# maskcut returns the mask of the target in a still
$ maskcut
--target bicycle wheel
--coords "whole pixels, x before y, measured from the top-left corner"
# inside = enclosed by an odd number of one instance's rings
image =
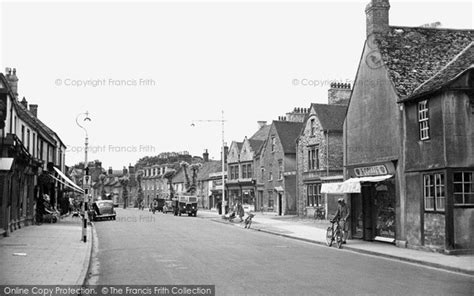
[[[341,229],[337,229],[335,235],[336,243],[338,248],[341,248],[342,247],[343,237],[343,233]]]
[[[333,234],[332,227],[328,227],[327,230],[326,237],[326,241],[328,246],[331,247],[334,239],[333,238]]]

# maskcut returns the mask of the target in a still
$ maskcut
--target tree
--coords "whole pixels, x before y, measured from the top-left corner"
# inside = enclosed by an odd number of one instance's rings
[[[195,163],[191,165],[190,168],[192,172],[192,182],[190,188],[187,190],[192,194],[194,194],[196,192],[197,186],[197,175],[200,168],[202,166],[201,163]]]
[[[177,171],[174,169],[169,169],[164,173],[163,178],[164,178],[168,180],[169,187],[170,189],[170,200],[172,200],[174,196],[174,189],[172,185],[172,180],[174,176],[175,176]]]
[[[129,177],[127,176],[123,176],[123,177],[119,179],[119,181],[122,187],[122,196],[124,203],[124,209],[126,208],[128,200],[128,189]]]
[[[184,171],[186,181],[185,184],[186,192],[189,189],[191,184],[187,170],[189,163],[182,161],[180,164]]]
[[[137,201],[139,205],[143,200],[144,198],[144,196],[141,184],[143,176],[143,171],[139,171],[136,176],[138,188],[138,192]]]
[[[106,199],[105,183],[106,175],[103,173],[102,172],[99,176],[100,191],[100,195],[102,199]]]

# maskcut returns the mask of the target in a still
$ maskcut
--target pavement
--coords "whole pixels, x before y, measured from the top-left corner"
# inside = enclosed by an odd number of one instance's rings
[[[2,268],[0,270],[0,285],[65,285],[82,286],[86,277],[91,255],[92,243],[91,227],[87,227],[87,243],[82,242],[82,227],[81,218],[68,216],[62,218],[56,223],[44,223],[40,225],[31,225],[12,232],[9,237],[0,237],[0,260]]]
[[[397,247],[393,244],[380,242],[372,242],[355,239],[353,240],[347,240],[347,244],[344,244],[342,248],[346,250],[408,262],[459,273],[474,275],[474,255],[447,255],[439,253]],[[256,212],[252,222],[251,230],[258,231],[317,244],[326,245],[326,230],[330,223],[324,220],[315,220],[303,218],[296,216],[278,216],[273,213],[262,213]],[[213,217],[212,220],[216,222],[230,224],[239,227],[243,227],[238,218],[234,220],[238,222],[230,223],[220,217],[216,211],[206,210],[200,210],[199,213]]]

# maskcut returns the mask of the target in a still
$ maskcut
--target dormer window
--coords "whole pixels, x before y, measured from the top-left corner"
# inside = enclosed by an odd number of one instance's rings
[[[429,115],[428,102],[429,101],[425,100],[418,103],[418,116],[419,130],[420,140],[427,140],[430,138],[429,131]]]

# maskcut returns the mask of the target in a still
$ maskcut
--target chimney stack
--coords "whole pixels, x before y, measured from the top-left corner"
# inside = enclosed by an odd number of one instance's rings
[[[351,93],[351,84],[349,83],[336,83],[334,82],[330,84],[330,87],[328,91],[328,104],[333,105],[348,105]]]
[[[226,143],[224,146],[224,162],[227,163],[227,156],[229,152],[229,148]]]
[[[18,96],[18,79],[16,75],[16,68],[14,68],[12,69],[7,67],[5,71],[6,73],[5,78],[6,76],[6,78],[15,97],[16,99]]]
[[[388,0],[371,0],[371,2],[367,5],[365,10],[366,14],[366,31],[367,37],[373,34],[379,34],[387,32],[389,29],[389,13],[390,5]]]
[[[204,162],[208,162],[209,160],[209,156],[208,149],[205,149],[205,152],[203,154],[203,160]]]
[[[38,116],[38,105],[36,104],[29,104],[29,109],[30,111],[34,116],[35,117],[37,118]]]
[[[284,116],[283,115],[282,120],[292,122],[304,122],[305,117],[306,113],[306,109],[301,107],[295,107],[293,110],[293,111],[286,113],[286,116]]]

